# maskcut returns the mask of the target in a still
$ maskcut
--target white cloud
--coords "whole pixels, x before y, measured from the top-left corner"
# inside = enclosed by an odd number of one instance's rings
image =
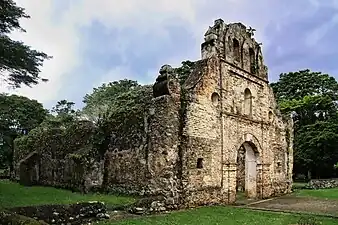
[[[59,92],[65,84],[64,81],[66,80],[65,73],[69,71],[80,63],[80,58],[77,52],[79,44],[79,40],[74,27],[70,24],[64,23],[57,25],[53,24],[52,18],[53,10],[52,0],[16,0],[18,5],[25,8],[27,14],[31,16],[31,18],[22,20],[21,23],[22,27],[27,30],[27,33],[20,33],[16,32],[11,35],[15,40],[21,40],[26,44],[31,46],[35,49],[46,53],[53,56],[53,59],[46,61],[42,69],[41,76],[50,80],[49,82],[40,84],[32,88],[26,87],[10,91],[10,93],[14,93],[24,95],[28,97],[36,99],[42,102],[46,102],[50,100],[56,100]],[[3,85],[0,90],[3,91],[9,90]]]
[[[54,19],[56,2],[61,0],[45,0],[16,0],[18,4],[26,9],[31,18],[22,22],[23,27],[28,31],[24,34],[15,33],[14,37],[22,40],[26,43],[55,57],[46,62],[42,70],[41,76],[51,79],[48,83],[40,84],[31,88],[24,88],[14,91],[45,103],[49,101],[56,101],[63,87],[67,85],[67,74],[83,62],[79,51],[84,47],[80,45],[81,38],[80,28],[86,27],[97,21],[104,25],[108,30],[130,28],[133,32],[133,37],[118,37],[118,42],[109,44],[114,46],[108,50],[119,54],[123,60],[123,64],[97,75],[98,79],[94,86],[103,82],[123,78],[129,73],[133,77],[128,64],[128,47],[133,45],[133,40],[146,34],[151,34],[159,40],[171,38],[166,26],[171,25],[184,24],[187,30],[191,31],[196,42],[196,49],[192,49],[191,52],[181,53],[175,58],[168,58],[167,61],[148,69],[149,73],[156,72],[162,64],[169,63],[177,64],[187,58],[193,59],[198,57],[197,53],[204,34],[208,26],[213,24],[213,19],[222,18],[227,22],[233,22],[240,21],[257,29],[256,38],[266,46],[269,44],[269,38],[263,35],[264,29],[272,22],[281,26],[290,15],[300,15],[298,7],[294,9],[283,1],[259,0],[255,1],[247,0],[145,0],[83,0],[67,2],[67,8],[62,12],[57,12],[57,20]],[[313,0],[310,11],[319,6],[318,1]],[[302,13],[308,12],[302,8]]]

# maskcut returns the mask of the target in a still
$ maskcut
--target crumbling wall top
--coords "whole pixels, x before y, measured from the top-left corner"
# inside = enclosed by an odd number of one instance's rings
[[[180,93],[180,88],[178,79],[177,74],[176,74],[174,69],[169,65],[165,64],[160,68],[159,73],[160,74],[157,78],[155,83],[153,86],[153,96],[154,98],[159,97],[165,95],[179,95]]]
[[[239,22],[226,24],[221,18],[214,21],[214,25],[209,27],[205,34],[204,41],[201,47],[202,55],[202,59],[209,58],[215,56],[220,58],[227,62],[232,64],[248,72],[265,80],[267,80],[267,68],[264,63],[261,47],[262,43],[258,43],[254,38],[255,29],[251,27],[247,27],[243,24]]]

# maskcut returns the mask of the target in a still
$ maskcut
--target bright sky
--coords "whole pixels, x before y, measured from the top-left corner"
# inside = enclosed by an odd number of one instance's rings
[[[0,91],[15,93],[36,99],[41,102],[48,108],[52,107],[58,100],[65,99],[73,101],[81,108],[83,96],[102,83],[125,78],[133,79],[143,83],[153,83],[161,65],[166,64],[177,66],[185,59],[196,60],[200,58],[200,45],[207,28],[212,25],[215,19],[221,18],[226,22],[241,22],[256,29],[256,39],[262,43],[266,63],[269,68],[269,81],[276,81],[280,73],[308,68],[327,73],[338,78],[338,46],[336,42],[338,34],[338,0],[175,0],[20,0],[16,0],[18,5],[25,8],[31,19],[22,20],[22,25],[28,33],[14,33],[12,37],[23,42],[54,57],[43,65],[41,76],[51,81],[29,88],[22,88],[11,92],[4,86],[0,87]]]

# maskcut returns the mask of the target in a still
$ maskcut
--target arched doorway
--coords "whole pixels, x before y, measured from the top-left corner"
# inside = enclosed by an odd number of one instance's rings
[[[238,150],[237,156],[237,160],[236,183],[236,192],[237,196],[248,198],[252,199],[257,197],[257,167],[259,154],[255,145],[251,142],[246,141],[242,144]]]

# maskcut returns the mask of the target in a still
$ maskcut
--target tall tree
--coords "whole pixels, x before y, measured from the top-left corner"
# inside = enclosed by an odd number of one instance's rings
[[[57,102],[55,106],[52,108],[51,113],[53,114],[49,114],[45,122],[44,123],[45,125],[55,127],[66,126],[75,121],[78,117],[79,112],[74,109],[75,103],[64,99]]]
[[[337,82],[333,76],[319,72],[313,72],[308,69],[295,72],[284,73],[280,74],[279,81],[271,84],[278,101],[285,100],[298,100],[302,99],[307,96],[317,96],[317,95],[330,97],[333,101],[338,99],[338,86]]]
[[[83,109],[82,113],[96,123],[98,128],[98,132],[96,137],[95,144],[102,155],[107,148],[109,144],[114,145],[123,146],[127,149],[138,144],[143,137],[144,131],[144,114],[152,98],[152,86],[148,85],[141,86],[135,81],[125,79],[123,80],[111,82],[94,89],[91,94],[87,94],[84,98],[85,107]],[[130,137],[126,143],[126,136]]]
[[[43,65],[44,60],[52,58],[45,53],[31,49],[31,47],[26,45],[22,42],[13,40],[8,36],[12,31],[17,30],[24,32],[26,31],[20,26],[19,20],[22,18],[30,18],[25,12],[24,8],[17,6],[13,0],[0,0],[0,50],[1,54],[0,59],[0,78],[1,78],[12,87],[17,88],[23,84],[29,86],[37,84],[41,81],[47,81],[47,79],[41,78],[39,75],[40,71],[39,67]]]
[[[41,103],[22,96],[2,94],[0,94],[0,137],[1,135],[0,155],[3,157],[1,162],[2,166],[7,165],[11,165],[12,159],[13,147],[13,142],[16,137],[21,135],[26,134],[31,130],[39,125],[45,118],[47,114],[47,110],[44,109]]]
[[[124,93],[134,89],[141,86],[137,82],[132,80],[125,79],[123,80],[115,81],[103,84],[99,88],[94,88],[92,94],[86,94],[82,102],[86,104],[81,112],[89,119],[93,121],[97,121],[101,114],[107,111],[111,104],[119,97],[121,93]]]
[[[309,178],[313,175],[319,177],[333,176],[334,172],[333,168],[333,164],[338,161],[337,147],[338,145],[337,127],[338,121],[337,117],[338,109],[337,105],[338,97],[338,83],[334,77],[318,72],[313,72],[307,69],[296,72],[285,73],[281,74],[278,82],[271,84],[282,112],[287,113],[294,112],[295,129],[294,152],[295,152],[294,169],[296,173],[307,173]]]

